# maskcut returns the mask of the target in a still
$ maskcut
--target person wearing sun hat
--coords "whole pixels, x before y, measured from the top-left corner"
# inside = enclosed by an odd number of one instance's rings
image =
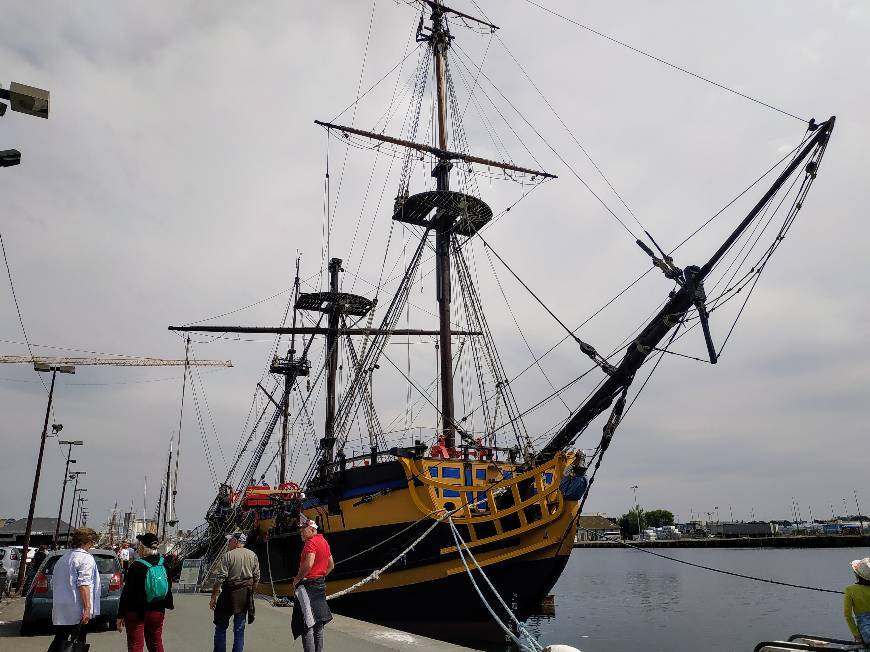
[[[866,645],[870,645],[870,557],[851,561],[851,566],[856,578],[856,583],[848,586],[844,592],[844,617],[856,641],[860,642]]]

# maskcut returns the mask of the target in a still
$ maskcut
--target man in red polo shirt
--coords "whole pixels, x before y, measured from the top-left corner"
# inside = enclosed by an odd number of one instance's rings
[[[331,620],[332,616],[326,601],[325,578],[334,568],[334,562],[328,542],[318,531],[317,523],[306,518],[300,530],[300,535],[304,543],[300,558],[299,571],[293,581],[295,596],[294,608],[292,616],[291,627],[294,639],[302,635],[304,652],[323,652],[323,629],[325,624]]]

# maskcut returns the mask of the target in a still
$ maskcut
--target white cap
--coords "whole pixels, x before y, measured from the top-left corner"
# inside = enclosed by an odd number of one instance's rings
[[[226,540],[234,539],[238,540],[242,544],[246,543],[247,536],[241,532],[237,532],[225,535]]]
[[[317,523],[313,520],[309,519],[306,524],[306,527],[310,527],[316,530],[318,527]]]

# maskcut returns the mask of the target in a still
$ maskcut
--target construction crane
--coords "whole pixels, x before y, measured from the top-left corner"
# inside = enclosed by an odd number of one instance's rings
[[[32,364],[36,372],[52,372],[52,377],[39,451],[35,476],[23,545],[23,557],[26,558],[29,546],[46,439],[49,417],[51,411],[56,373],[75,373],[75,366],[123,366],[130,367],[185,366],[185,385],[187,380],[187,368],[193,366],[232,367],[232,362],[228,360],[197,360],[187,356],[183,359],[167,359],[121,355],[98,357],[51,357],[15,355],[0,356],[0,363],[23,364]],[[23,587],[25,564],[21,563],[17,583],[19,590]],[[62,426],[58,425],[54,427],[58,432]]]
[[[172,359],[166,359],[151,357],[123,356],[99,357],[52,357],[13,355],[0,356],[0,363],[11,363],[40,365],[48,367],[67,366],[141,366],[145,367],[168,366],[186,366],[233,367],[232,361],[228,360]]]

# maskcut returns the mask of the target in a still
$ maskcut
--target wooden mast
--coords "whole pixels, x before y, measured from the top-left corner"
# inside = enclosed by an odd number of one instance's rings
[[[442,209],[436,217],[436,294],[438,305],[439,329],[439,348],[441,407],[441,423],[445,447],[449,450],[455,448],[455,430],[451,326],[451,279],[450,240],[454,219]],[[445,27],[440,0],[436,0],[432,5],[432,23],[431,44],[433,49],[437,100],[438,143],[441,150],[448,150],[447,129],[446,70],[445,57],[450,37]],[[451,162],[441,159],[431,174],[436,178],[437,191],[448,191]]]
[[[280,448],[279,485],[284,485],[287,481],[287,458],[289,434],[289,408],[292,385],[296,377],[296,373],[285,373],[282,433]],[[299,276],[300,258],[296,259],[296,273],[294,281],[294,300],[298,299],[300,282]],[[291,336],[291,342],[287,357],[289,364],[295,360],[295,332]],[[296,326],[297,313],[294,305],[292,328],[294,331]],[[293,371],[297,370],[298,366],[291,366]]]
[[[326,385],[326,409],[325,434],[322,440],[323,460],[326,465],[333,461],[334,446],[336,441],[334,432],[336,408],[336,384],[338,361],[338,354],[337,347],[341,309],[337,300],[328,314],[328,331],[326,337],[326,359],[325,363],[327,372]],[[335,297],[338,293],[338,275],[341,268],[342,259],[332,258],[329,263],[330,291]]]

